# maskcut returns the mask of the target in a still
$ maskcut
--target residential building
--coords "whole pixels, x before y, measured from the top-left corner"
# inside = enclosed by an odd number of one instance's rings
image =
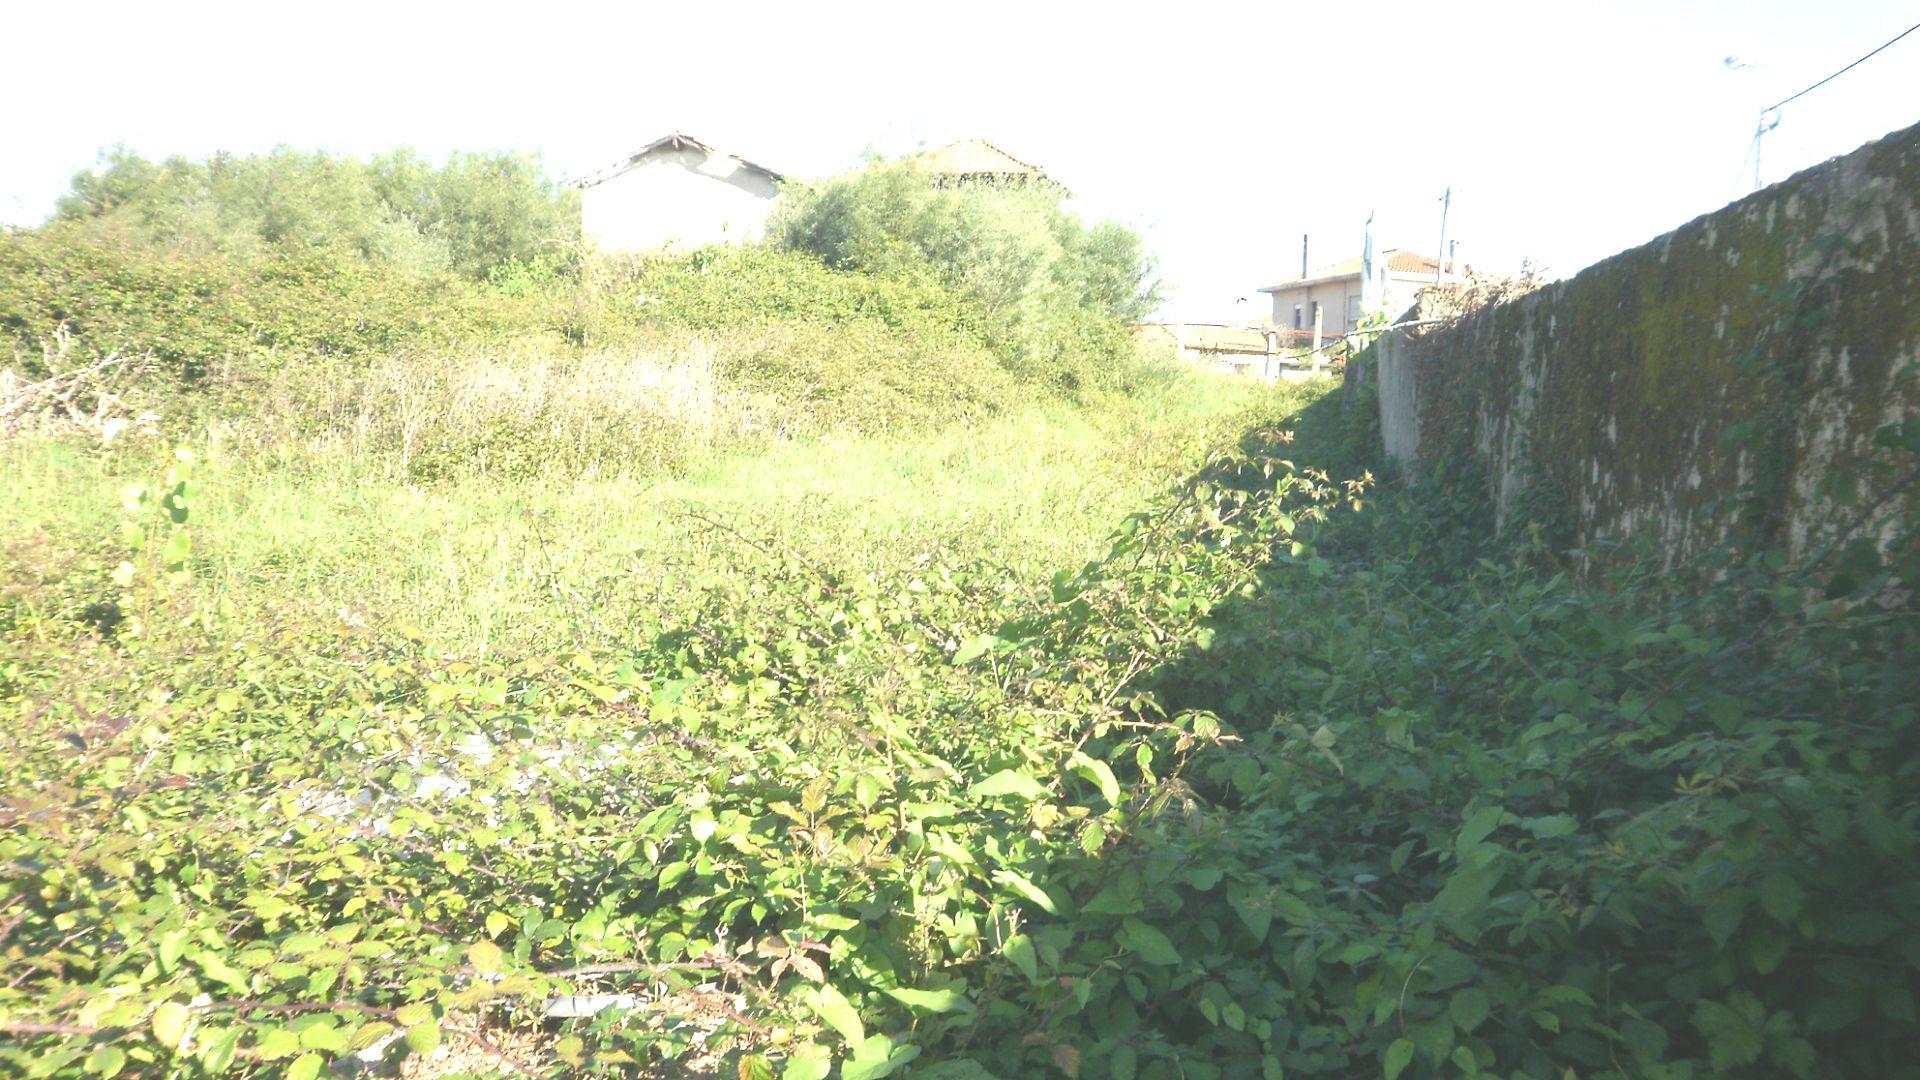
[[[1344,351],[1311,353],[1310,334],[1298,334],[1265,326],[1181,322],[1136,324],[1131,328],[1136,342],[1150,348],[1171,348],[1182,360],[1217,371],[1260,376],[1269,379],[1295,380],[1328,374],[1330,361],[1344,359]]]
[[[1259,289],[1272,297],[1271,319],[1274,327],[1311,333],[1318,311],[1324,333],[1330,336],[1354,330],[1367,313],[1364,309],[1368,301],[1363,298],[1363,257],[1353,257]],[[1413,305],[1419,289],[1438,283],[1462,280],[1451,264],[1442,275],[1437,259],[1400,249],[1385,249],[1375,260],[1377,291],[1376,309],[1395,317]]]
[[[1013,156],[988,140],[977,138],[963,140],[907,158],[904,164],[912,170],[933,174],[936,184],[987,183],[1012,184],[1054,183],[1041,167]]]
[[[760,238],[784,177],[779,173],[747,159],[721,151],[682,132],[674,132],[648,144],[595,173],[574,182],[582,191],[582,234],[587,243],[603,251],[630,252],[691,249],[715,243],[742,242]]]

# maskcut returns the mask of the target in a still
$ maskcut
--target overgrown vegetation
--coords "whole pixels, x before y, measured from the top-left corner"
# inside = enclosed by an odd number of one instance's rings
[[[1022,372],[1042,372],[1070,389],[1103,383],[1102,368],[1127,350],[1125,326],[1150,314],[1160,299],[1152,260],[1135,232],[1113,222],[1087,224],[1065,206],[1065,191],[1050,183],[942,185],[903,163],[881,163],[797,194],[778,229],[784,245],[816,256],[832,267],[885,275],[933,276],[976,305],[986,338]]]
[[[496,267],[571,255],[579,235],[578,195],[556,183],[532,157],[509,153],[455,154],[438,167],[411,150],[399,150],[366,160],[281,147],[266,154],[242,156],[218,154],[199,161],[178,157],[155,163],[121,146],[104,155],[99,167],[78,173],[57,211],[59,221],[115,228],[162,247],[219,251],[228,254],[343,252],[371,263],[413,272],[451,271],[482,280]]]
[[[0,496],[21,511],[1,538],[0,1061],[23,1075],[315,1075],[348,1059],[427,1071],[838,1077],[1911,1076],[1920,955],[1914,589],[1920,520],[1873,497],[1830,556],[1795,565],[1759,546],[1672,571],[1625,549],[1576,574],[1546,528],[1493,533],[1473,469],[1387,483],[1339,397],[1199,380],[1132,361],[1061,393],[1079,358],[1033,369],[954,265],[875,240],[898,266],[840,264],[795,251],[715,252],[565,273],[531,266],[370,311],[446,319],[452,330],[305,346],[235,314],[280,287],[224,278],[189,322],[138,306],[176,271],[131,254],[62,349],[231,332],[231,363],[177,364],[177,415],[15,432]],[[12,331],[95,287],[60,267],[118,251],[58,228],[7,238]],[[1869,486],[1911,482],[1920,442],[1909,423],[1882,431]]]

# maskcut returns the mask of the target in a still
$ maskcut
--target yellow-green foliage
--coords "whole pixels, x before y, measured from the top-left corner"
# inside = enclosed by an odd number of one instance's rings
[[[314,357],[348,358],[462,341],[501,342],[524,336],[566,332],[568,309],[535,297],[508,297],[451,275],[379,268],[336,251],[275,251],[249,256],[161,247],[121,230],[57,223],[41,228],[0,233],[0,331],[30,377],[48,373],[39,368],[41,344],[63,326],[83,354],[151,355],[157,374],[170,384],[206,385],[220,378],[243,377]]]
[[[154,163],[120,146],[104,154],[99,168],[79,172],[57,210],[60,220],[112,226],[163,246],[246,255],[276,252],[334,251],[375,265],[415,271],[451,271],[479,279],[501,264],[535,261],[571,249],[579,234],[578,194],[548,176],[536,158],[514,153],[456,153],[438,167],[407,148],[365,159],[281,147],[259,155],[216,154],[202,161],[176,157]]]
[[[976,325],[1009,366],[1023,377],[1071,392],[1108,385],[1111,365],[1129,349],[1124,327],[1152,310],[1159,300],[1153,260],[1133,231],[1115,222],[1085,223],[1068,207],[1064,190],[1052,184],[942,183],[901,163],[877,164],[793,193],[775,233],[785,246],[815,255],[834,268],[938,280],[979,310]]]

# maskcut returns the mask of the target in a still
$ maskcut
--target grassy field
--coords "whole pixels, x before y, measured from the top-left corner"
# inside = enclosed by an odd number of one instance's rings
[[[1175,376],[1152,398],[1114,398],[1095,408],[1042,404],[983,422],[894,435],[805,436],[754,449],[722,449],[667,474],[640,467],[620,474],[507,481],[482,474],[419,484],[395,478],[383,461],[280,445],[234,450],[235,435],[134,436],[105,449],[70,437],[17,441],[10,446],[0,497],[15,509],[3,538],[18,633],[99,601],[122,519],[121,490],[163,475],[176,448],[192,454],[192,573],[172,602],[202,619],[378,622],[414,627],[447,653],[483,657],[491,650],[550,651],[632,635],[689,584],[675,575],[722,575],[743,553],[721,526],[806,551],[849,573],[869,573],[929,549],[1002,564],[1012,580],[1035,583],[1097,555],[1119,520],[1194,466],[1206,450],[1282,399],[1251,384]]]

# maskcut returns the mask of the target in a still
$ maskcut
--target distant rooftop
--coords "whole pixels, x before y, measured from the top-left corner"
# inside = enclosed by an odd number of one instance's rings
[[[946,178],[981,180],[1049,180],[1043,168],[1012,155],[986,139],[975,138],[963,140],[908,158],[906,164],[908,168]]]
[[[651,142],[595,172],[571,181],[572,186],[588,188],[623,174],[645,163],[649,157],[662,152],[684,150],[693,150],[711,159],[716,157],[731,159],[741,167],[760,173],[777,182],[785,178],[781,174],[755,162],[717,149],[681,131],[675,131]]]
[[[1363,258],[1357,256],[1315,269],[1305,276],[1285,279],[1274,285],[1264,287],[1259,291],[1266,292],[1352,277],[1357,278],[1362,272]],[[1399,249],[1385,249],[1380,254],[1389,273],[1419,276],[1434,276],[1440,269],[1440,263],[1434,258]]]

